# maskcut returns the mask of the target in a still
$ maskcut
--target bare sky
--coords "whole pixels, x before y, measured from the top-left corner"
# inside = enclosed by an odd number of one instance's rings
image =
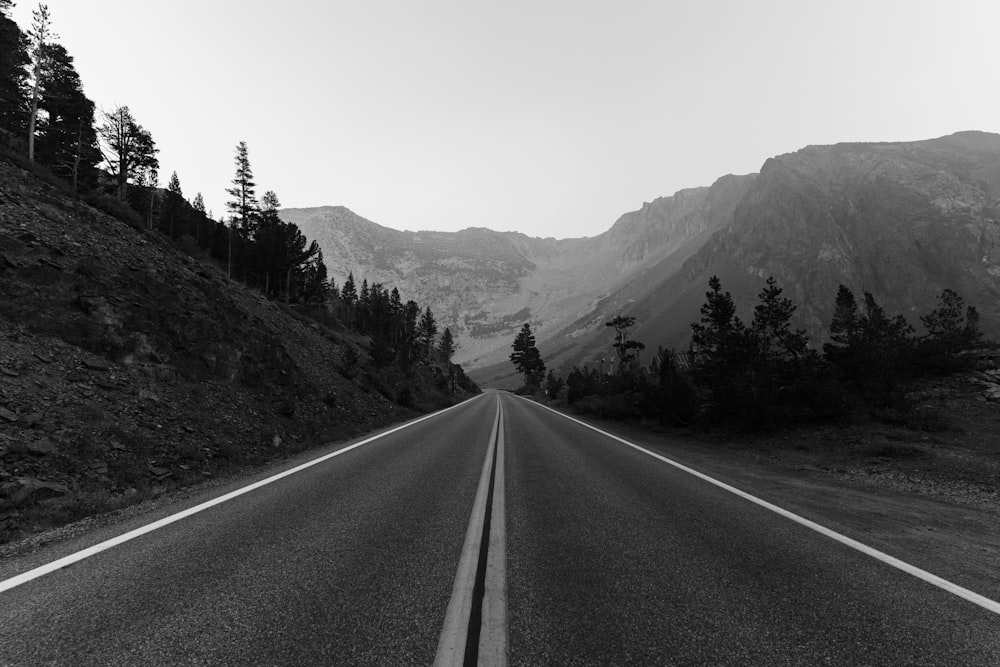
[[[126,103],[159,145],[162,183],[176,170],[189,200],[199,190],[218,219],[224,212],[236,143],[246,140],[259,192],[274,190],[285,207],[345,205],[364,217],[396,229],[458,230],[472,225],[556,237],[594,235],[608,228],[620,214],[681,188],[708,185],[723,174],[756,172],[766,158],[811,144],[924,139],[972,128],[1000,133],[1000,2],[993,0],[682,1],[478,0],[283,0],[279,2],[214,0],[48,0],[54,29],[75,61],[88,95],[103,109]],[[18,0],[12,16],[26,30],[35,4]]]

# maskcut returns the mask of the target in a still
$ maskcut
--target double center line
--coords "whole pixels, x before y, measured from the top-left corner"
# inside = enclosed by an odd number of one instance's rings
[[[504,435],[501,400],[498,393],[496,415],[470,519],[462,552],[434,662],[435,666],[477,665],[507,665],[507,620],[506,541],[504,482]]]

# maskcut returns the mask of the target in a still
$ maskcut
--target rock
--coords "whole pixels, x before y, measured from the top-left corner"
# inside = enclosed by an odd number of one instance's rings
[[[0,486],[0,497],[6,497],[9,502],[14,505],[23,504],[29,500],[36,502],[45,498],[61,496],[69,493],[69,488],[60,483],[51,482],[31,477],[19,477]]]
[[[38,359],[47,364],[53,362],[53,357],[47,353],[35,350],[33,354]]]
[[[46,455],[56,453],[58,450],[56,443],[49,438],[46,437],[38,441],[26,443],[26,449],[32,453],[40,455]]]
[[[72,382],[84,382],[90,379],[86,374],[78,371],[73,371],[66,375],[66,380]]]
[[[152,464],[148,464],[147,469],[158,481],[170,476],[171,472],[167,468],[156,466]]]
[[[90,462],[88,466],[93,474],[104,475],[108,473],[108,467],[107,463],[98,460]]]
[[[0,408],[0,421],[4,421],[6,422],[13,423],[18,421],[19,417],[16,413],[10,411],[5,408]]]
[[[105,371],[110,370],[110,365],[105,361],[95,357],[83,359],[82,363],[88,370]]]
[[[7,376],[12,377],[19,377],[21,374],[8,367],[4,366],[0,366],[0,373]]]

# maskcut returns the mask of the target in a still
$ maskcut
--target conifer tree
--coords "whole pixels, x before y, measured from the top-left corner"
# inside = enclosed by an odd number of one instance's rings
[[[545,365],[535,344],[535,339],[529,323],[525,323],[512,344],[513,351],[509,357],[516,369],[524,375],[525,385],[530,387],[537,386],[544,376]]]
[[[97,134],[94,128],[95,105],[84,95],[80,78],[74,66],[73,60],[64,47],[56,43],[49,43],[44,47],[43,68],[44,89],[38,102],[38,109],[41,113],[37,121],[35,132],[36,142],[36,160],[51,167],[56,172],[69,175],[75,191],[79,189],[82,180],[85,186],[90,187],[96,183],[95,167],[100,161],[101,157],[97,144]]]
[[[421,352],[424,360],[429,363],[431,361],[434,344],[438,331],[436,321],[429,305],[426,309],[419,322],[417,332],[417,338],[421,347]]]
[[[46,4],[39,3],[38,8],[33,11],[33,21],[28,33],[29,45],[29,55],[31,59],[31,105],[28,129],[28,153],[29,161],[35,161],[35,135],[39,104],[45,78],[49,42],[56,37],[51,29],[51,18]]]
[[[25,121],[27,114],[27,96],[26,91],[27,73],[26,68],[30,62],[27,46],[27,38],[17,25],[8,15],[11,4],[10,0],[0,0],[0,129],[12,134],[19,133],[26,128]]]
[[[201,192],[197,192],[195,197],[192,203],[192,207],[197,211],[202,214],[206,214],[206,211],[203,197]]]
[[[128,183],[145,173],[158,168],[157,149],[150,133],[137,123],[127,106],[120,106],[109,112],[104,113],[104,122],[98,129],[98,135],[102,143],[103,157],[117,185],[116,190],[118,198],[122,201],[126,200]]]
[[[179,178],[176,171],[173,171],[170,178],[168,182],[168,191],[173,193],[183,198],[183,194]]]
[[[443,363],[449,364],[456,351],[456,345],[452,334],[450,328],[446,327],[443,332],[440,340],[438,344],[438,353]]]
[[[619,372],[624,372],[645,346],[640,341],[628,340],[628,331],[635,323],[635,317],[631,316],[622,316],[620,315],[605,323],[605,326],[615,328],[615,341],[613,346],[617,352],[619,363]]]
[[[227,202],[227,208],[233,219],[239,220],[239,230],[244,239],[252,239],[256,230],[255,218],[259,208],[255,193],[256,184],[253,179],[252,169],[249,162],[247,145],[245,141],[240,141],[237,146],[235,160],[236,171],[231,187],[225,191],[233,198]]]
[[[928,314],[919,318],[926,329],[928,341],[946,353],[955,353],[972,345],[981,338],[978,312],[974,306],[966,306],[963,298],[951,289],[945,289],[938,297],[938,306]]]
[[[806,355],[808,347],[808,338],[804,330],[792,330],[791,319],[797,308],[790,299],[782,296],[782,291],[773,277],[769,277],[765,286],[758,296],[759,302],[754,311],[754,317],[751,328],[758,352],[768,363],[780,360],[801,359]]]
[[[341,296],[341,300],[348,306],[353,308],[357,301],[357,293],[353,273],[350,272],[342,287]]]
[[[322,303],[326,300],[328,291],[330,288],[327,278],[328,274],[321,249],[313,260],[306,265],[305,272],[303,294],[303,301],[310,301]]]

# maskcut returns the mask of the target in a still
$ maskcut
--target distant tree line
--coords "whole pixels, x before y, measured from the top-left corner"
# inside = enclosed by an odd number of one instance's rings
[[[544,387],[551,398],[561,397],[580,410],[608,418],[656,419],[667,425],[708,424],[734,424],[753,429],[793,423],[822,421],[860,410],[905,409],[906,384],[920,378],[971,369],[976,356],[969,353],[986,344],[981,335],[977,310],[950,288],[940,293],[935,309],[920,318],[926,332],[919,336],[901,315],[889,316],[867,291],[860,304],[851,290],[840,285],[827,340],[820,351],[811,347],[804,331],[791,326],[796,307],[771,277],[760,292],[749,323],[742,322],[731,294],[723,290],[720,279],[712,276],[699,322],[693,324],[691,349],[681,353],[660,348],[648,367],[640,364],[636,353],[643,346],[627,336],[636,319],[622,315],[605,324],[615,330],[613,347],[617,353],[617,369],[573,368],[565,380],[550,372]]]

